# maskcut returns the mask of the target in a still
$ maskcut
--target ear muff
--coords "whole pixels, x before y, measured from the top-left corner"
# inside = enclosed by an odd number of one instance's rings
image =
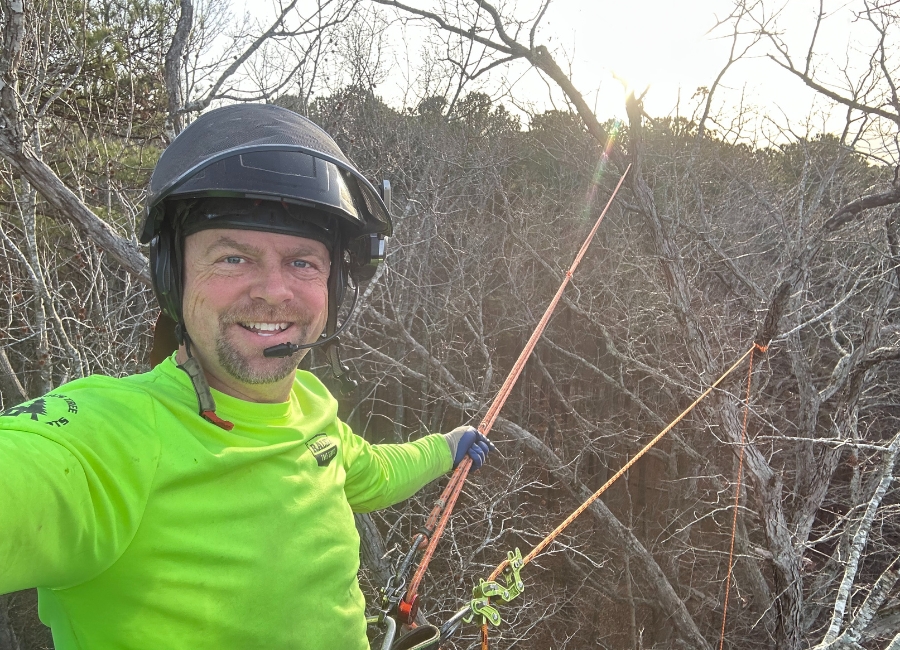
[[[180,318],[181,290],[179,257],[174,245],[175,234],[168,230],[164,230],[150,241],[150,266],[152,286],[161,309],[154,331],[154,339],[149,358],[151,368],[162,362],[176,350],[180,344],[180,329],[178,325]]]
[[[181,307],[182,289],[180,256],[177,249],[176,242],[178,234],[174,229],[164,229],[150,242],[150,266],[153,289],[163,313],[178,324],[181,320]]]
[[[348,272],[356,285],[370,281],[374,276],[378,267],[385,260],[387,238],[379,234],[370,234],[352,239],[347,247],[349,255],[349,265]]]
[[[325,334],[330,336],[336,330],[338,313],[347,289],[348,273],[343,242],[339,239],[333,248],[331,256],[331,270],[328,281],[328,294],[329,298],[328,311]]]

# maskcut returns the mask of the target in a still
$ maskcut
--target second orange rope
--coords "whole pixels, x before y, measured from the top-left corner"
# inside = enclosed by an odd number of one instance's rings
[[[739,507],[745,451],[746,434],[748,424],[752,379],[754,354],[757,349],[762,353],[766,352],[769,347],[755,343],[750,355],[742,427],[740,441],[740,447],[733,516],[725,591],[719,650],[723,650],[730,590],[733,568],[733,558]]]
[[[745,353],[668,425],[650,441],[605,483],[564,520],[523,558],[523,566],[527,564],[539,554],[550,544],[579,516],[669,432],[749,357],[750,361],[748,375],[748,393],[745,408],[749,408],[749,382],[752,375],[752,361],[754,352],[758,349],[765,353],[765,346],[755,343]],[[503,561],[489,576],[488,581],[494,581],[501,575],[509,561]],[[747,423],[747,415],[745,410],[744,425],[741,436],[741,460],[739,466],[739,482],[743,463],[743,446]],[[488,632],[487,625],[482,625],[481,634],[482,638],[481,645],[482,650],[488,650]],[[727,610],[727,590],[726,592],[726,612]],[[735,527],[737,509],[735,509]],[[723,616],[723,631],[725,621]]]

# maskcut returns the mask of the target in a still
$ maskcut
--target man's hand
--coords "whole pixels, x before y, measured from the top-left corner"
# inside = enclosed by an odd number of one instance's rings
[[[479,470],[484,463],[489,452],[495,449],[494,445],[474,427],[468,426],[461,426],[444,435],[453,457],[453,469],[457,467],[467,455],[472,459],[472,470]]]

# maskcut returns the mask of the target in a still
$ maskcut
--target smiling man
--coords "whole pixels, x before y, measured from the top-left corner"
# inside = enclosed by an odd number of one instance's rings
[[[335,371],[342,367],[337,355],[338,313],[345,296],[366,281],[382,258],[391,223],[386,204],[323,130],[296,114],[273,106],[239,105],[215,110],[197,119],[164,152],[153,175],[143,240],[150,245],[154,290],[164,314],[174,323],[179,348],[148,373],[116,379],[97,375],[72,382],[39,399],[3,412],[0,424],[0,593],[38,586],[41,619],[52,628],[56,649],[366,649],[364,600],[357,581],[359,542],[352,515],[395,504],[470,456],[478,468],[491,445],[470,426],[399,445],[369,445],[337,418],[337,403],[318,379],[296,366],[309,347],[323,345]]]
[[[264,350],[283,340],[312,344],[325,327],[328,299],[328,289],[333,241],[326,246],[327,232],[323,231],[322,241],[279,233],[232,229],[208,228],[218,225],[208,214],[242,209],[251,214],[278,215],[289,220],[291,209],[277,204],[236,204],[233,200],[213,199],[194,207],[201,220],[188,221],[185,227],[185,259],[189,261],[185,276],[184,314],[198,359],[212,388],[252,401],[265,402],[286,400],[293,384],[297,361],[294,356],[264,357]]]

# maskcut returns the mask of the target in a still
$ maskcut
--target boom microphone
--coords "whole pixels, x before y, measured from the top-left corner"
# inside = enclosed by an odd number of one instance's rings
[[[300,345],[295,343],[287,342],[266,348],[262,351],[265,358],[281,358],[291,356],[302,350],[308,349],[322,345],[331,341],[340,335],[346,328],[350,321],[349,316],[334,333],[313,343]],[[359,287],[357,284],[354,289],[353,301],[350,308],[350,314],[352,315],[355,309],[359,294]]]
[[[301,346],[288,342],[280,344],[264,349],[263,353],[266,358],[280,358],[290,356],[302,349]]]

